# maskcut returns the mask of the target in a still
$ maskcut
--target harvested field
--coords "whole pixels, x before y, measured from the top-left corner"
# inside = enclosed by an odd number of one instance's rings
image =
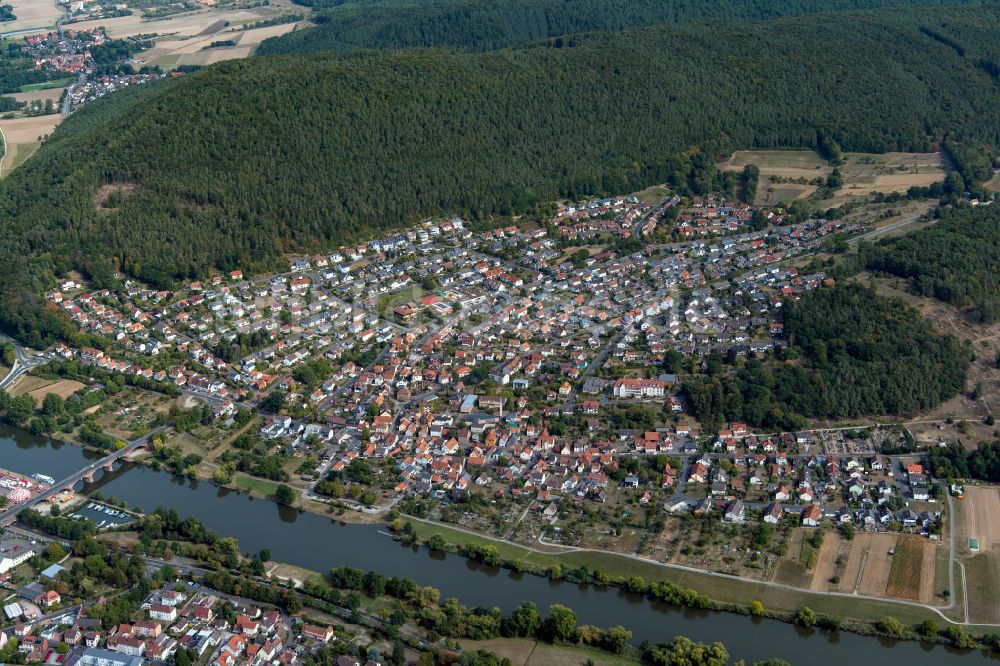
[[[188,62],[188,59],[183,57],[179,60],[179,64],[200,64],[207,65],[226,60],[245,58],[249,57],[252,53],[254,47],[248,46],[243,47],[238,46],[234,47],[219,48],[203,53],[197,62]]]
[[[497,640],[473,641],[467,641],[469,645],[468,649],[482,649],[490,651],[500,657],[509,659],[514,666],[525,666],[527,663],[535,646],[533,641],[525,640],[495,639]]]
[[[852,593],[856,591],[866,595],[885,596],[887,583],[891,564],[891,556],[887,553],[894,548],[897,536],[893,534],[881,534],[859,533],[850,543],[850,548],[847,554],[845,566],[840,583],[834,588],[838,591]]]
[[[842,540],[837,534],[827,534],[818,554],[816,565],[809,589],[816,591],[827,591],[835,585],[829,581],[836,574],[837,566],[836,561],[841,554]]]
[[[15,99],[21,102],[30,103],[36,101],[44,102],[49,99],[53,100],[53,103],[58,102],[63,93],[66,89],[66,86],[46,89],[15,93],[10,93],[6,95]]]
[[[957,526],[957,554],[964,559],[968,582],[967,586],[970,620],[974,622],[1000,623],[1000,522],[997,518],[1000,513],[1000,486],[966,486],[965,500],[955,502]],[[978,540],[978,552],[969,550],[969,538]]]
[[[80,382],[72,380],[61,380],[28,392],[35,401],[36,405],[40,407],[42,404],[46,395],[52,393],[60,396],[61,398],[66,399],[85,386]]]
[[[608,653],[574,646],[552,645],[527,639],[494,639],[482,641],[463,641],[463,647],[467,650],[483,649],[510,660],[511,666],[579,666],[580,664],[591,663],[597,666],[625,666],[636,662],[625,657],[613,655]]]
[[[56,21],[65,13],[51,0],[9,0],[4,4],[11,4],[16,20],[0,24],[0,30],[4,34],[28,30],[35,30],[40,31],[54,27]]]
[[[109,37],[119,39],[141,34],[155,33],[175,39],[192,37],[222,39],[230,33],[226,32],[226,23],[233,27],[271,18],[288,11],[291,4],[280,0],[273,0],[270,5],[247,9],[223,8],[208,8],[160,19],[144,20],[139,11],[129,16],[74,23],[73,27],[80,29],[88,29],[104,25]]]
[[[805,177],[809,179],[819,176],[826,176],[832,171],[831,167],[813,151],[803,150],[799,151],[736,151],[729,160],[719,165],[719,169],[730,170],[741,170],[748,164],[756,164],[760,169],[762,177],[773,175],[790,178]]]
[[[965,489],[966,500],[955,502],[958,507],[958,525],[957,532],[959,553],[967,548],[968,538],[976,538],[979,542],[979,552],[990,553],[1000,544],[1000,522],[997,518],[1000,514],[1000,488],[992,486],[970,486]]]
[[[920,585],[917,600],[921,602],[930,604],[935,603],[935,591],[937,571],[937,561],[938,547],[936,543],[927,539],[921,538],[923,550],[923,554],[920,575]]]
[[[160,41],[151,49],[142,55],[143,62],[165,68],[175,67],[181,65],[207,65],[224,60],[249,57],[255,47],[254,45],[209,48],[212,42],[228,39],[234,39],[240,36],[232,33],[181,39],[168,39]]]
[[[31,375],[25,375],[16,381],[7,391],[14,396],[20,395],[25,393],[29,393],[54,383],[50,380],[41,379]]]
[[[892,558],[886,591],[888,596],[906,599],[919,599],[921,595],[921,579],[925,569],[925,541],[921,536],[907,535],[899,538]],[[929,563],[933,566],[933,559],[927,558]]]
[[[871,192],[904,192],[912,186],[928,186],[945,178],[943,159],[939,153],[895,153],[880,154],[858,153],[845,153],[842,157],[843,164],[839,167],[844,183],[829,201],[838,206],[854,197],[867,195]],[[770,178],[811,181],[817,177],[826,178],[834,168],[812,151],[736,151],[729,160],[719,165],[719,169],[738,171],[748,164],[755,164],[761,169],[755,203],[759,205],[773,205],[783,201],[787,203],[811,195],[816,187],[802,183],[771,182]]]
[[[279,25],[250,29],[243,32],[238,38],[237,43],[240,46],[257,46],[265,39],[272,37],[283,35],[294,30],[298,26],[297,22]]]
[[[61,113],[53,115],[13,119],[0,121],[0,126],[6,146],[6,153],[0,163],[0,177],[6,176],[8,172],[23,162],[40,143],[43,137],[50,134],[62,119]]]
[[[885,596],[887,583],[892,564],[893,556],[888,553],[895,548],[897,536],[890,534],[863,534],[854,539],[867,547],[859,592],[866,595]]]

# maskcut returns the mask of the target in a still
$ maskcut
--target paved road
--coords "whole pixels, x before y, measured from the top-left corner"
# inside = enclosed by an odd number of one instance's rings
[[[335,390],[331,395],[323,400],[318,407],[317,411],[321,413],[327,410],[336,399],[344,395],[347,391],[353,387],[360,375],[382,362],[391,350],[392,346],[391,340],[380,352],[368,366]]]
[[[162,426],[139,438],[127,443],[126,446],[109,454],[108,455],[51,486],[51,488],[23,503],[17,504],[0,513],[0,526],[13,522],[19,512],[36,505],[54,496],[67,487],[72,487],[86,476],[92,473],[98,468],[118,460],[144,446],[149,440],[167,429],[167,426]]]
[[[41,615],[33,620],[34,623],[42,623],[48,620],[52,620],[71,614],[77,615],[83,607],[82,605],[75,605],[49,614]],[[9,633],[13,631],[17,625],[15,624],[0,627],[0,633]]]
[[[9,343],[14,347],[16,355],[14,363],[6,377],[0,380],[0,389],[6,389],[19,378],[27,373],[34,368],[49,362],[49,359],[35,354],[29,354],[25,348],[17,341],[5,335],[0,334],[0,344],[5,343]]]
[[[599,369],[606,361],[608,356],[618,343],[621,342],[628,333],[632,329],[632,325],[625,326],[608,341],[599,351],[577,379],[577,383],[581,385]],[[575,406],[578,396],[578,390],[573,387],[563,407],[571,411],[575,411]]]

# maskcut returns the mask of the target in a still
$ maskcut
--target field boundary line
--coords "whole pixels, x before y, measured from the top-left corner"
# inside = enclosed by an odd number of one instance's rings
[[[833,591],[819,592],[777,582],[740,579],[733,575],[710,571],[684,565],[662,562],[632,554],[620,553],[599,549],[555,545],[539,540],[541,544],[566,549],[562,552],[547,552],[529,546],[438,521],[404,514],[410,519],[471,535],[476,537],[519,548],[542,555],[557,557],[566,554],[585,552],[625,558],[665,568],[735,581],[740,581],[750,585],[758,585],[797,592],[805,595],[841,597],[893,604],[923,609],[936,613],[941,619],[950,624],[984,627],[1000,627],[1000,624],[978,623],[954,620],[945,615],[943,610],[950,610],[955,605],[937,606],[908,600],[854,593]]]

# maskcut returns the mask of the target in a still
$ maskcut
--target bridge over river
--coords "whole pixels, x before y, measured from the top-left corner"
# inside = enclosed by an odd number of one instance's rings
[[[113,469],[113,464],[134,452],[147,447],[152,438],[165,430],[168,426],[162,426],[139,438],[128,442],[124,447],[115,451],[85,467],[76,471],[69,476],[57,482],[45,491],[24,502],[13,505],[0,513],[0,527],[4,527],[14,522],[18,513],[26,508],[30,508],[50,498],[67,489],[72,490],[79,482],[92,482],[96,471],[99,467],[109,471]]]

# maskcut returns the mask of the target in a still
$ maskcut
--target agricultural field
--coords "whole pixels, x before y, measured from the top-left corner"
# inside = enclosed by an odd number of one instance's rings
[[[155,65],[165,69],[182,65],[207,65],[227,59],[248,57],[252,51],[252,47],[242,47],[236,46],[209,48],[211,43],[232,38],[224,34],[211,34],[211,35],[178,39],[170,38],[157,41],[154,47],[141,55],[141,59],[144,64]]]
[[[75,24],[82,27],[103,25],[111,36],[120,38],[137,34],[154,32],[159,35],[152,48],[137,57],[138,62],[167,69],[183,65],[209,65],[223,60],[249,57],[263,40],[293,31],[299,24],[290,23],[245,30],[241,27],[287,13],[292,10],[290,3],[277,1],[265,6],[248,9],[208,9],[160,20],[144,20],[138,15]],[[211,43],[221,41],[234,41],[234,45],[211,48]]]
[[[0,23],[0,32],[5,35],[12,33],[24,31],[42,31],[54,27],[56,22],[64,13],[52,0],[5,0],[4,4],[11,4],[16,20],[9,22]]]
[[[827,591],[837,584],[832,581],[842,574],[842,564],[849,549],[849,543],[840,538],[839,534],[831,533],[825,535],[824,541],[817,555],[816,565],[808,589],[815,591]]]
[[[775,205],[780,202],[789,203],[795,200],[807,197],[816,190],[816,186],[806,183],[785,182],[779,183],[770,181],[772,176],[781,179],[810,181],[818,177],[825,179],[833,169],[813,151],[736,151],[730,159],[718,166],[721,170],[741,171],[747,164],[756,164],[760,170],[757,193],[753,203],[757,205]]]
[[[30,394],[40,408],[46,395],[50,393],[55,394],[65,399],[71,396],[85,386],[83,383],[72,380],[61,380],[29,392]]]
[[[957,529],[956,556],[963,561],[967,579],[966,589],[968,594],[969,618],[972,622],[1000,623],[1000,521],[996,520],[1000,512],[1000,487],[966,487],[964,500],[955,500]]]
[[[243,30],[235,40],[240,47],[256,47],[263,41],[269,38],[283,35],[298,28],[300,24],[296,23],[288,23],[272,26]]]
[[[58,102],[66,89],[66,85],[49,88],[35,89],[17,93],[13,93],[6,95],[18,101],[30,104],[32,102],[39,101],[44,102],[51,99],[54,104]]]
[[[808,564],[803,557],[803,550],[810,547],[805,542],[807,534],[805,529],[793,530],[788,540],[788,554],[780,559],[775,569],[772,581],[784,585],[790,585],[794,587],[808,588],[812,579],[816,576],[809,568]],[[820,566],[818,559],[816,566]]]
[[[933,543],[919,536],[908,535],[899,537],[892,559],[886,590],[886,596],[927,602],[933,597],[934,569],[935,560]]]
[[[944,179],[945,171],[940,153],[888,153],[884,154],[844,153],[841,169],[844,184],[831,198],[823,200],[825,206],[840,206],[856,197],[866,195],[873,191],[884,192],[904,192],[912,186],[926,186]],[[809,151],[736,151],[729,160],[719,165],[722,170],[740,171],[748,164],[756,164],[760,170],[757,193],[754,203],[758,205],[774,205],[808,197],[818,189],[812,181],[817,178],[825,179],[834,169],[816,153]]]
[[[910,535],[859,533],[851,540],[846,540],[835,532],[828,532],[819,551],[812,578],[804,587],[817,592],[833,591],[850,594],[854,593],[911,600],[929,604],[939,603],[941,599],[935,598],[935,590],[937,559],[937,543],[918,536]],[[788,569],[783,561],[782,568]]]
[[[51,115],[13,119],[11,120],[0,120],[0,126],[5,144],[6,150],[0,164],[0,178],[4,177],[12,170],[24,162],[41,144],[42,138],[50,134],[63,118],[59,113]]]
[[[235,28],[295,11],[290,0],[273,0],[269,5],[245,9],[237,7],[215,9],[209,8],[158,19],[144,19],[139,11],[129,16],[78,22],[71,24],[74,29],[88,29],[103,26],[111,38],[119,39],[141,34],[155,33],[163,37],[169,37],[173,39],[213,36],[217,39],[228,39]],[[267,31],[273,28],[262,28]]]
[[[40,408],[46,394],[53,393],[65,399],[72,395],[78,390],[84,387],[82,383],[71,380],[47,380],[32,376],[25,376],[16,382],[10,392],[13,395],[27,394],[32,396],[36,403]]]

